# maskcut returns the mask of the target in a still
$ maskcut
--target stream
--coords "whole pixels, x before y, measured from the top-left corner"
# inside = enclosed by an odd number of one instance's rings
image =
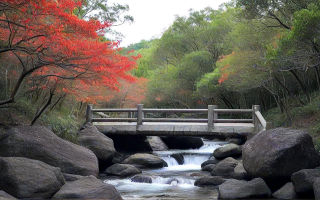
[[[142,169],[142,175],[147,175],[152,177],[152,183],[143,183],[131,182],[131,177],[124,179],[120,179],[117,177],[108,177],[104,182],[114,185],[121,195],[124,200],[141,200],[146,199],[157,200],[161,199],[162,200],[190,200],[217,199],[219,190],[211,188],[201,188],[194,185],[195,180],[200,177],[192,174],[201,172],[201,164],[212,156],[214,150],[222,145],[226,144],[226,142],[208,141],[204,139],[204,144],[201,148],[193,150],[178,150],[158,151],[154,151],[153,154],[158,156],[167,162],[168,166],[160,169]],[[170,156],[177,153],[183,154],[184,160],[184,164],[179,166],[178,162]]]

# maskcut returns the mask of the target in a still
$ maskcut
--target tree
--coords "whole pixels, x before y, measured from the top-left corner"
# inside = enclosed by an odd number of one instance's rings
[[[126,23],[132,23],[134,22],[134,18],[132,16],[125,14],[129,10],[129,6],[126,4],[123,5],[116,3],[112,5],[108,4],[108,0],[82,0],[82,4],[76,8],[75,7],[74,12],[79,18],[89,20],[89,19],[93,19],[101,21],[107,21],[111,23],[111,26],[119,26]],[[110,26],[106,31],[110,34],[117,35],[118,37],[122,37],[122,33],[114,31]]]
[[[37,89],[45,91],[49,91],[48,96],[52,97],[51,93],[57,92],[66,93],[77,96],[78,100],[88,102],[91,100],[87,93],[97,87],[116,89],[119,85],[118,80],[119,78],[133,81],[132,76],[128,75],[127,71],[135,67],[135,61],[136,57],[126,57],[118,54],[117,46],[117,42],[101,41],[101,36],[105,33],[105,29],[111,26],[110,22],[101,23],[93,19],[86,21],[77,17],[73,12],[76,8],[83,6],[80,1],[64,0],[50,0],[46,1],[42,0],[2,0],[0,4],[0,59],[19,64],[18,66],[7,65],[3,61],[0,67],[7,68],[8,72],[14,74],[14,86],[10,89],[11,93],[0,101],[0,105],[14,102],[17,94],[20,89],[33,91]],[[26,88],[25,85],[31,86]]]

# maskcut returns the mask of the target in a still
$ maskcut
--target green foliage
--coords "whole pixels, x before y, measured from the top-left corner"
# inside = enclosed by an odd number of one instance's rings
[[[197,83],[197,92],[201,94],[206,97],[210,97],[210,95],[219,93],[219,88],[221,88],[219,84],[219,79],[221,78],[221,74],[218,67],[213,72],[209,73],[207,73],[204,75],[202,77]]]
[[[77,8],[72,12],[80,18],[87,19],[94,19],[98,20],[102,22],[111,22],[113,27],[114,26],[118,26],[127,23],[132,23],[134,22],[134,18],[130,15],[123,14],[130,10],[129,6],[125,4],[121,4],[115,3],[112,5],[108,4],[108,0],[84,0],[82,6],[82,7]],[[110,29],[107,30],[108,34],[115,35],[119,37],[123,37],[123,35],[119,32],[115,31],[110,28]]]
[[[132,44],[122,50],[126,52],[134,50],[135,51],[139,51],[137,50],[143,49],[150,48],[152,40],[148,41],[146,40],[142,40],[138,43]]]
[[[50,113],[50,115],[42,117],[42,123],[55,133],[55,134],[61,138],[69,141],[73,143],[77,144],[77,132],[78,132],[81,125],[81,124],[75,116],[70,115],[66,116],[61,114],[62,113],[55,112],[54,113]]]
[[[58,110],[56,110],[43,114],[37,123],[37,125],[42,125],[47,127],[51,130],[58,136],[71,142],[77,143],[77,133],[80,128],[82,123],[84,119],[80,119],[74,116],[75,115],[70,115],[70,105],[61,105],[62,107]],[[1,124],[9,126],[14,126],[18,124],[25,124],[29,125],[31,120],[34,116],[37,109],[38,103],[34,102],[29,98],[22,97],[12,106],[5,108],[0,108],[2,113],[0,117]]]

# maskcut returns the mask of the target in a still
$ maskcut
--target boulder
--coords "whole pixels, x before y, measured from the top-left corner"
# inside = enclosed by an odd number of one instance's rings
[[[229,143],[239,145],[243,145],[246,141],[246,139],[244,138],[233,138],[229,140]]]
[[[273,184],[280,184],[282,185],[289,181],[292,174],[302,169],[311,169],[320,165],[319,156],[315,150],[311,136],[306,131],[287,128],[278,128],[259,132],[248,141],[246,143],[243,148],[243,162],[245,170],[253,177],[260,177]]]
[[[241,147],[235,144],[228,144],[214,150],[213,154],[215,158],[219,159],[223,159],[229,157],[237,157],[241,156],[242,152]]]
[[[172,157],[177,161],[179,165],[183,165],[184,163],[184,156],[180,153],[175,153],[177,154],[172,154],[171,157]]]
[[[190,176],[193,177],[206,177],[210,176],[210,173],[208,172],[203,171],[201,172],[191,173]]]
[[[116,151],[121,152],[131,153],[144,152],[152,152],[153,150],[151,147],[149,142],[148,141],[146,136],[136,135],[106,135],[113,140]]]
[[[181,136],[167,136],[165,137],[161,137],[162,141],[170,148],[168,149],[196,149],[200,148],[204,144],[201,138],[197,137]]]
[[[166,162],[162,159],[154,155],[150,154],[147,154],[140,153],[132,155],[123,161],[123,164],[126,164],[139,165],[143,166],[147,168],[161,168],[167,166]]]
[[[244,168],[244,167],[242,162],[239,162],[237,166],[234,168],[234,172],[231,172],[229,176],[230,178],[240,180],[249,180],[250,178],[249,176]]]
[[[148,183],[152,183],[153,181],[152,177],[147,175],[137,175],[135,176],[131,179],[131,182]]]
[[[264,179],[258,178],[254,179],[250,181],[234,180],[228,180],[219,186],[219,198],[222,199],[231,199],[250,198],[266,198],[270,196],[271,195],[271,191],[263,180]]]
[[[141,170],[137,168],[132,165],[126,164],[115,164],[106,169],[106,173],[107,175],[111,175],[125,177],[131,176],[133,175],[142,173],[142,171]]]
[[[212,176],[221,176],[226,177],[226,178],[230,176],[230,174],[234,172],[235,167],[238,165],[238,161],[230,157],[219,162],[213,169],[211,173]]]
[[[65,184],[65,180],[59,168],[53,167],[44,163],[40,161],[19,157],[0,157],[0,189],[18,198],[35,198],[33,199],[41,198],[45,199],[50,198]]]
[[[212,159],[210,159],[206,161],[201,164],[201,168],[205,167],[207,165],[212,164],[216,164],[220,161],[214,158]]]
[[[216,164],[209,164],[201,168],[202,171],[212,172],[213,170],[216,166]]]
[[[211,187],[218,186],[225,182],[225,180],[220,177],[216,176],[212,176],[214,177],[202,177],[196,180],[194,184],[195,186],[202,187]]]
[[[69,174],[63,173],[64,179],[68,182],[70,182],[78,180],[84,177],[84,176],[77,175],[71,174]]]
[[[162,151],[169,150],[169,149],[166,144],[162,141],[160,137],[156,136],[147,136],[147,139],[153,151]]]
[[[16,200],[18,199],[14,197],[4,191],[0,190],[0,199],[3,200]]]
[[[125,159],[129,157],[131,154],[127,154],[118,152],[115,152],[112,162],[114,164],[118,163],[122,163]]]
[[[53,199],[103,199],[122,200],[121,196],[113,185],[107,184],[98,179],[93,176],[88,176],[72,182],[67,182],[53,197]]]
[[[315,198],[316,200],[320,200],[320,178],[316,178],[316,180],[314,182],[313,186]]]
[[[41,126],[20,126],[9,129],[7,132],[0,132],[0,156],[5,157],[23,157],[41,161],[55,167],[59,167],[63,173],[76,174],[85,176],[90,175],[98,176],[99,169],[98,168],[98,161],[96,156],[91,150],[62,139],[57,136],[51,131],[45,127]]]
[[[106,168],[106,166],[110,165],[116,151],[112,140],[100,132],[99,132],[95,126],[90,126],[78,132],[78,141],[80,145],[89,149],[95,154],[98,159],[100,169],[102,170]]]
[[[282,187],[278,190],[272,194],[272,197],[279,199],[297,199],[298,197],[294,189],[294,187],[292,183],[293,182],[289,182],[287,183]]]
[[[320,178],[320,169],[304,169],[297,172],[292,175],[291,180],[293,184],[294,188],[298,195],[298,196],[302,197],[313,198],[314,196],[313,186],[316,179],[319,178]]]

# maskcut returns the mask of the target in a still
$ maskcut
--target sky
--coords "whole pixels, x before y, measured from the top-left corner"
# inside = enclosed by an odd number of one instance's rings
[[[137,43],[143,40],[149,40],[155,38],[160,38],[162,34],[173,22],[175,18],[175,15],[184,16],[188,16],[189,10],[192,9],[197,11],[205,8],[210,7],[214,9],[218,9],[221,4],[230,0],[227,0],[162,0],[109,0],[107,4],[112,5],[113,3],[126,4],[130,6],[130,10],[127,14],[133,16],[135,20],[133,24],[125,24],[117,27],[113,27],[113,29],[121,33],[125,36],[120,43],[120,47],[125,47],[131,44]]]

